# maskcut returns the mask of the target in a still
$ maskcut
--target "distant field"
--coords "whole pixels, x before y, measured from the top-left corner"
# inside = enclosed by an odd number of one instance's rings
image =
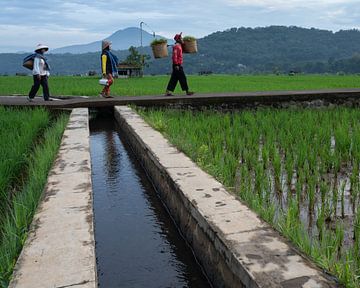
[[[277,76],[273,75],[265,76],[243,76],[225,75],[195,76],[189,75],[188,78],[190,89],[198,93],[234,92],[253,91],[290,90],[332,89],[347,88],[360,88],[360,76],[355,75],[349,76],[308,75],[292,76]],[[170,76],[148,76],[143,78],[121,79],[116,79],[115,83],[112,87],[112,95],[117,96],[156,95],[163,94]],[[91,77],[52,76],[49,80],[50,91],[52,95],[82,95],[95,96],[99,94],[101,87],[98,83],[98,78]],[[18,76],[6,76],[0,77],[0,95],[8,95],[17,94],[26,95],[32,84],[32,77]],[[182,93],[178,84],[176,94]]]

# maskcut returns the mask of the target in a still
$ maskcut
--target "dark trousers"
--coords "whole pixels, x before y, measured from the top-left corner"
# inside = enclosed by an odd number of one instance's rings
[[[39,78],[38,80],[38,75],[33,75],[34,84],[33,85],[29,93],[29,98],[31,98],[31,99],[35,97],[37,92],[38,92],[40,85],[42,86],[43,90],[43,94],[44,100],[49,100],[50,95],[49,94],[48,80],[48,76],[41,76],[40,80]]]
[[[174,91],[178,81],[180,82],[181,87],[183,91],[187,91],[189,90],[186,77],[182,67],[181,65],[173,65],[173,68],[170,80],[169,81],[167,88],[167,90],[172,92]],[[180,68],[178,69],[174,68],[177,66]]]

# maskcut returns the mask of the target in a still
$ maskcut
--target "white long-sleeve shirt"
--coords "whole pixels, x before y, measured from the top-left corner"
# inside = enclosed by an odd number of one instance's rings
[[[46,67],[44,59],[38,58],[40,57],[35,57],[34,60],[33,71],[33,75],[49,76],[50,74]]]

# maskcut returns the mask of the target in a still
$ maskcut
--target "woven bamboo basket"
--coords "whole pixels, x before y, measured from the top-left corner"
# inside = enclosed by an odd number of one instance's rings
[[[167,43],[162,43],[160,44],[152,45],[152,49],[154,57],[155,58],[163,58],[168,56],[168,54]]]
[[[192,41],[186,40],[184,40],[183,47],[183,52],[186,53],[197,53],[198,49],[197,51],[197,41],[195,40],[190,40]]]

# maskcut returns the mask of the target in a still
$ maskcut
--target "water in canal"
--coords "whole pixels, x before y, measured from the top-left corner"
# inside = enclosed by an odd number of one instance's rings
[[[99,287],[129,287],[133,288],[140,287],[194,287],[198,288],[210,286],[194,258],[192,253],[180,235],[159,199],[141,167],[134,158],[131,151],[124,141],[123,136],[119,131],[113,118],[99,115],[90,121],[90,135],[92,170],[92,177],[94,196],[95,233],[98,276]]]

